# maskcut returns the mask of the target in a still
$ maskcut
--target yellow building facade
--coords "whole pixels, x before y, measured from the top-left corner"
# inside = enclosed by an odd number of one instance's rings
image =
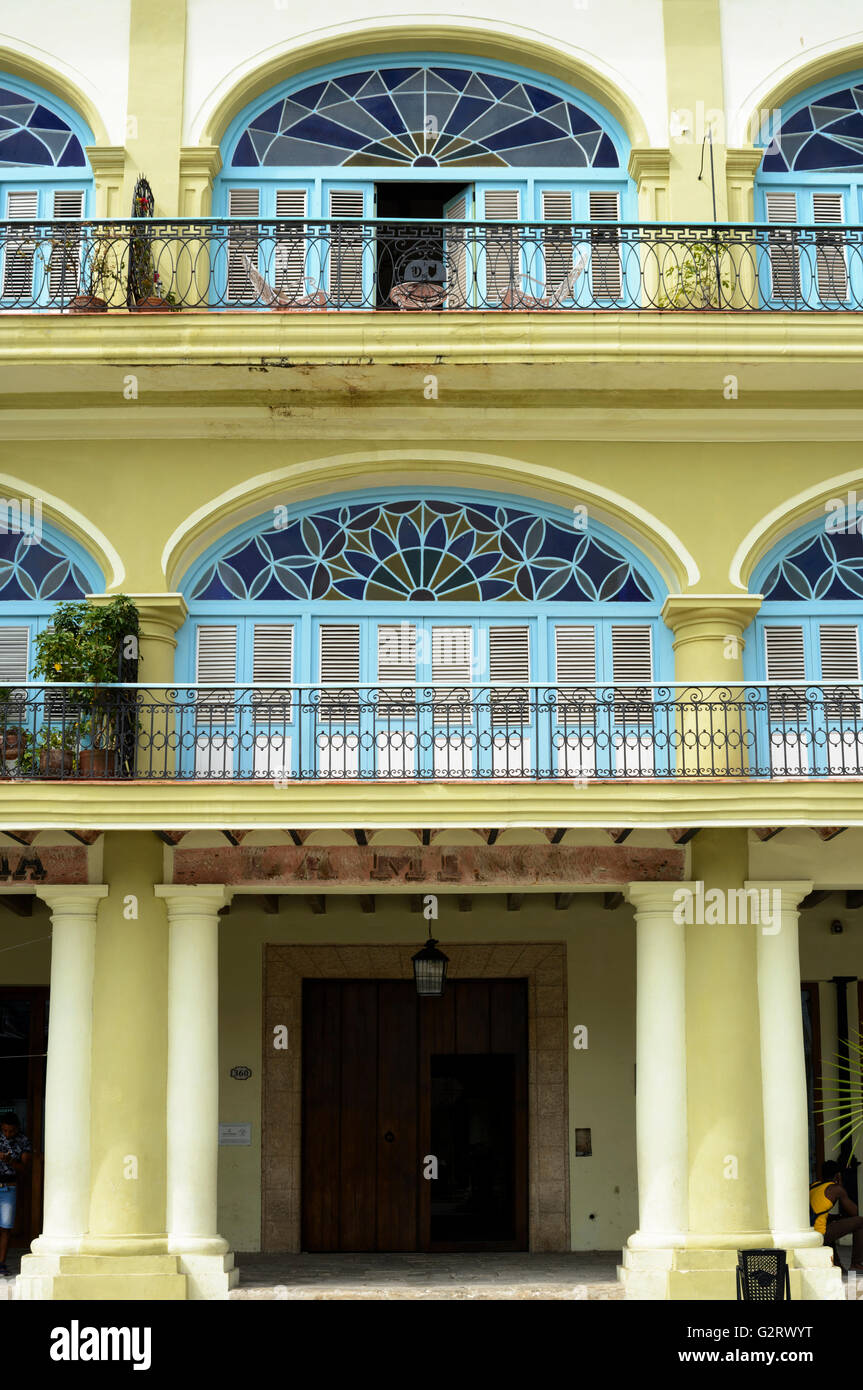
[[[20,519],[0,535],[0,678],[38,757],[3,752],[0,1001],[32,1010],[50,987],[45,1084],[14,1071],[6,1099],[39,1134],[17,1299],[226,1299],[238,1281],[232,1251],[621,1250],[620,1278],[631,1299],[734,1299],[737,1251],[774,1246],[788,1251],[793,1299],[842,1299],[842,1276],[809,1220],[808,1187],[820,1162],[840,1151],[817,1109],[830,1062],[858,1026],[863,932],[859,534],[863,272],[863,35],[850,42],[848,5],[822,6],[819,33],[790,0],[781,23],[740,0],[631,0],[625,19],[565,5],[439,21],[401,11],[373,21],[346,2],[313,29],[290,7],[222,0],[91,3],[94,35],[44,0],[0,44],[0,191],[2,228],[0,493]],[[58,601],[123,595],[138,608],[137,676],[106,698],[127,742],[96,770],[74,690],[62,710],[29,668]],[[441,1096],[471,1079],[487,1122],[497,1094],[516,1135],[489,1179],[497,1217],[468,1212],[451,1173],[448,1207],[422,1175],[439,1138],[462,1163]],[[410,959],[432,932],[451,961],[446,996],[414,1002]],[[153,196],[148,218],[127,216],[144,177]]]

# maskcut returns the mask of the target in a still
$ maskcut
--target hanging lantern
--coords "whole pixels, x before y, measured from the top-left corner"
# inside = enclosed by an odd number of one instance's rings
[[[442,996],[444,992],[448,957],[437,949],[437,941],[430,936],[425,946],[412,957],[413,968],[418,996]]]

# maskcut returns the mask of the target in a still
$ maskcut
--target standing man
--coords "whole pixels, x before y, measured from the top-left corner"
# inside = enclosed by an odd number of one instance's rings
[[[31,1142],[21,1131],[16,1113],[12,1112],[0,1115],[0,1275],[8,1275],[6,1259],[11,1233],[15,1223],[17,1190],[17,1183],[28,1167],[31,1157]]]

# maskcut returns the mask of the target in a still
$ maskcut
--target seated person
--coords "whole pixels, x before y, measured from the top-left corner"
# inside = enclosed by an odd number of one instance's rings
[[[15,1224],[17,1184],[26,1171],[31,1157],[31,1143],[20,1130],[18,1119],[14,1112],[0,1114],[0,1275],[7,1275],[6,1257],[12,1231]]]
[[[840,1163],[828,1160],[822,1166],[820,1179],[810,1185],[810,1206],[815,1215],[814,1228],[822,1234],[825,1244],[833,1248],[833,1264],[842,1267],[836,1249],[836,1244],[844,1235],[853,1234],[852,1257],[849,1269],[863,1271],[863,1217],[859,1216],[857,1206],[848,1196],[843,1184],[843,1169]],[[838,1202],[839,1214],[830,1217],[831,1210]]]

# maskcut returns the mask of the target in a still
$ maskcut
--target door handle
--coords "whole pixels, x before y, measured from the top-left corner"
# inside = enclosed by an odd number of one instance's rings
[[[388,1130],[383,1136],[385,1141],[389,1143],[394,1142],[395,1136],[392,1131]]]

